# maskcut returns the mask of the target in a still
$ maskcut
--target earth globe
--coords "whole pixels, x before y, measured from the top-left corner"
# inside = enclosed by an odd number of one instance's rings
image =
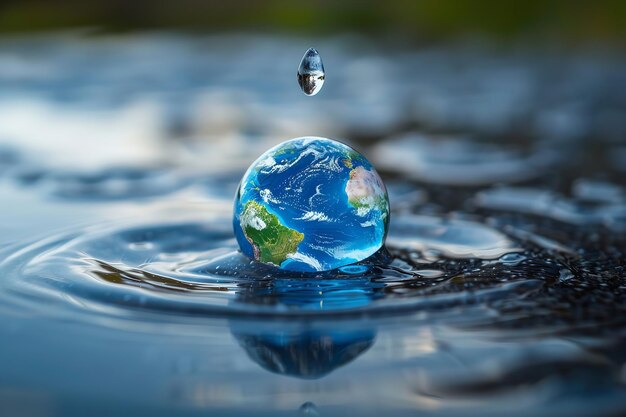
[[[388,195],[382,180],[369,161],[361,154],[349,146],[334,140],[317,137],[303,137],[286,141],[272,148],[259,157],[248,169],[239,184],[234,203],[233,225],[237,241],[243,253],[254,260],[291,271],[306,272],[327,271],[364,260],[378,251],[383,245],[387,234],[390,214]]]

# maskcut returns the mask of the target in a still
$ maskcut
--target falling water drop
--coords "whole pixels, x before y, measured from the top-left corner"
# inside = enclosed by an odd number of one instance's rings
[[[299,85],[304,93],[309,96],[316,95],[321,89],[324,83],[325,77],[324,67],[320,56],[317,50],[313,48],[309,48],[304,55],[299,66],[297,76]]]

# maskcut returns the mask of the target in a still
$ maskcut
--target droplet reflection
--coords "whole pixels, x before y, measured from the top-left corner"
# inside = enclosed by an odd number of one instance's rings
[[[320,415],[315,404],[311,402],[306,402],[301,406],[299,410],[301,416],[313,417],[317,417]]]
[[[299,66],[297,76],[299,85],[304,93],[309,96],[316,95],[321,89],[324,83],[325,77],[324,67],[320,56],[317,50],[313,48],[309,48],[304,55]]]

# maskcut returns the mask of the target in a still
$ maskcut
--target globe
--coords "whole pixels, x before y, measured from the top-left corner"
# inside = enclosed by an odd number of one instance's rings
[[[328,271],[366,259],[382,247],[387,234],[389,219],[389,203],[386,189],[378,173],[364,156],[347,145],[333,140],[316,137],[302,137],[283,142],[264,153],[248,168],[240,183],[235,197],[233,223],[236,238],[243,254],[260,262],[270,264],[285,270],[304,272]]]

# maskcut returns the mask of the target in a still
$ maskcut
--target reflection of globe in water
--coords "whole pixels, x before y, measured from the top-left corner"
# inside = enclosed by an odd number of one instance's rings
[[[237,324],[231,324],[231,332],[238,342],[252,359],[261,366],[271,372],[306,379],[314,379],[323,377],[338,368],[349,363],[365,352],[373,345],[376,334],[373,329],[273,329],[252,329],[238,328]]]
[[[383,245],[389,222],[389,206],[387,192],[380,177],[365,157],[345,144],[324,138],[306,137],[284,142],[266,152],[250,166],[240,183],[235,201],[234,218],[234,227],[237,240],[244,254],[261,262],[272,264],[288,270],[308,272],[328,270],[363,260],[378,251]]]

